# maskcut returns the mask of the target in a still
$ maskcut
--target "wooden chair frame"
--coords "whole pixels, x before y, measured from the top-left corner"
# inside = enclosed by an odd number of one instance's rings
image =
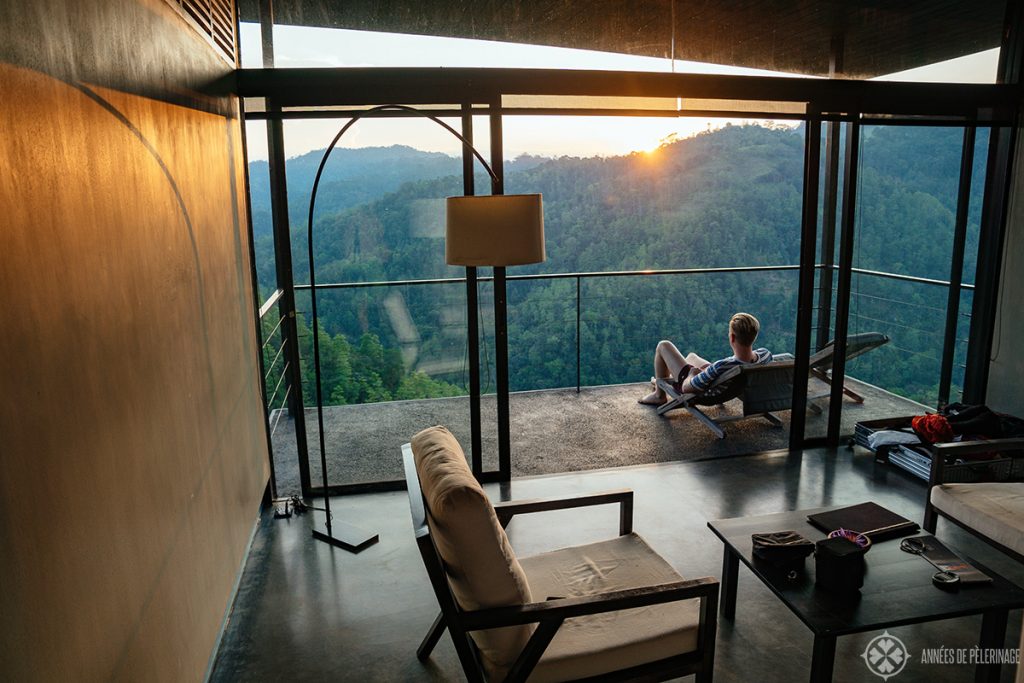
[[[940,515],[1019,562],[1024,562],[1024,556],[969,526],[957,518],[935,506],[931,501],[931,491],[935,486],[945,483],[946,457],[976,453],[1024,451],[1024,438],[1014,438],[939,444],[932,445],[932,462],[926,495],[925,512],[922,526],[927,532],[935,534],[939,514]]]
[[[889,337],[880,333],[866,332],[847,336],[846,363],[860,356],[884,345],[890,341]],[[834,340],[833,339],[809,358],[809,374],[832,387],[831,369],[834,352]],[[864,397],[850,389],[844,381],[842,392],[856,403],[861,404],[865,401]],[[829,391],[824,393],[808,396],[808,401],[831,396]],[[821,409],[808,402],[808,407],[816,413],[820,413]]]
[[[668,395],[669,400],[657,408],[658,415],[663,415],[670,411],[683,408],[711,430],[721,440],[725,435],[723,427],[725,423],[756,417],[763,417],[776,427],[782,427],[782,420],[771,410],[760,410],[754,407],[769,405],[775,410],[788,409],[791,399],[793,361],[784,361],[761,365],[735,366],[729,369],[716,379],[709,389],[724,387],[723,391],[713,396],[702,394],[677,392],[671,381],[664,379],[656,379],[657,386]],[[754,396],[749,384],[750,377],[758,373],[787,376],[790,381],[777,383],[779,388],[789,387],[788,395],[782,403],[775,397],[771,397],[767,403],[763,403]],[[712,418],[701,410],[702,406],[720,405],[735,398],[739,398],[743,404],[744,411],[742,415],[730,415],[717,418]],[[785,408],[777,408],[778,405],[785,405]]]
[[[467,611],[460,607],[450,587],[445,566],[430,534],[426,509],[410,443],[402,446],[411,513],[416,542],[441,611],[417,650],[417,658],[426,660],[446,629],[449,633],[467,679],[471,683],[483,683],[486,679],[471,632],[507,626],[537,624],[535,630],[505,679],[505,683],[520,683],[526,681],[565,619],[697,598],[701,601],[697,649],[692,652],[579,681],[660,681],[696,673],[697,683],[712,683],[717,626],[718,580],[710,577],[609,592],[590,596],[558,599],[513,606]],[[516,501],[495,504],[494,509],[503,528],[515,515],[614,503],[620,506],[619,533],[624,536],[632,531],[633,491],[626,489],[565,498]]]

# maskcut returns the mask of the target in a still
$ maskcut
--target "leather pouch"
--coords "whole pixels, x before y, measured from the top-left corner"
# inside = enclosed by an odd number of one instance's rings
[[[753,550],[754,556],[779,568],[789,570],[802,568],[806,557],[814,551],[814,544],[795,531],[783,531],[779,532],[752,534]]]

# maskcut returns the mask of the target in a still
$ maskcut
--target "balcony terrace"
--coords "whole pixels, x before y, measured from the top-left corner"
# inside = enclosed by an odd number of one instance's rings
[[[683,409],[659,418],[654,409],[635,402],[649,389],[646,383],[620,385],[516,392],[511,395],[512,472],[515,477],[658,463],[704,460],[776,450],[787,446],[790,411],[780,412],[781,428],[756,417],[727,424],[725,439],[720,439]],[[437,424],[448,426],[468,450],[470,435],[468,396],[343,406],[324,407],[328,471],[330,484],[353,484],[403,479],[399,447],[419,430]],[[845,399],[842,412],[842,433],[851,434],[856,421],[925,413],[926,406],[850,377],[847,385],[866,399],[862,405]],[[273,436],[277,484],[281,494],[298,492],[300,486],[293,420],[283,413]],[[321,486],[315,409],[307,409],[312,485]],[[497,435],[493,422],[484,422],[483,437],[484,467],[495,468]],[[829,414],[807,414],[807,434],[824,434]],[[714,418],[743,413],[740,403],[736,400],[707,411]],[[482,398],[482,414],[493,415],[496,406],[493,394]],[[811,396],[828,391],[825,383],[812,379],[807,390]]]
[[[743,267],[525,275],[509,277],[513,295],[510,316],[520,331],[531,327],[541,347],[513,337],[513,363],[531,374],[526,391],[512,391],[509,400],[513,476],[535,475],[663,462],[699,460],[769,451],[788,447],[791,412],[780,411],[781,427],[756,418],[728,423],[723,440],[682,409],[663,417],[635,400],[649,391],[647,383],[624,382],[649,372],[649,351],[666,329],[691,333],[693,322],[672,319],[673,302],[698,295],[702,288],[745,285],[786,299],[795,283],[796,266],[747,266]],[[953,344],[942,347],[942,329],[928,329],[923,317],[940,310],[952,283],[854,268],[857,290],[850,293],[858,308],[849,313],[854,332],[881,331],[894,341],[850,364],[846,385],[866,399],[862,404],[844,397],[839,435],[851,435],[858,421],[924,413],[934,407],[935,387],[908,386],[905,379],[886,375],[880,368],[916,363],[918,377],[937,376],[940,361],[961,369],[970,314],[959,312],[952,319],[960,327]],[[472,433],[469,396],[324,405],[324,426],[329,484],[359,491],[363,485],[401,482],[400,445],[417,431],[439,423],[452,429],[468,451]],[[305,400],[306,452],[302,452],[288,405],[287,362],[305,367],[304,393],[310,394],[314,378],[308,332],[301,357],[290,362],[274,314],[280,290],[263,307],[268,404],[278,492],[283,495],[301,491],[300,459],[309,457],[309,486],[322,487],[315,401]],[[429,301],[406,310],[406,326],[425,330],[447,315],[444,355],[426,358],[435,365],[464,370],[464,322],[459,318],[462,301],[452,297],[465,285],[462,279],[323,284],[324,296],[349,296],[353,292],[371,292],[369,300],[383,309],[397,301]],[[497,398],[486,390],[481,397],[481,448],[484,471],[498,469]],[[828,430],[829,385],[812,376],[806,390],[817,410],[807,411],[804,437],[824,438]],[[794,336],[784,322],[795,315],[786,304],[773,322],[765,343],[776,350],[793,349]],[[552,317],[532,318],[528,294],[542,286],[561,296]],[[815,308],[818,345],[830,338],[829,311],[821,300]],[[742,415],[742,405],[738,400],[706,410],[713,419]],[[558,368],[537,384],[537,369],[550,361]],[[733,309],[718,306],[706,316],[726,321]],[[604,335],[607,327],[630,331],[626,338]],[[921,403],[884,388],[920,396]],[[819,277],[835,268],[818,266]],[[512,369],[512,383],[524,384]],[[908,325],[907,309],[918,326]],[[961,285],[969,295],[973,286]]]

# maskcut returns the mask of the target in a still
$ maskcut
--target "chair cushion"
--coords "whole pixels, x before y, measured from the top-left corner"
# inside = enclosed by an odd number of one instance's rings
[[[431,535],[439,553],[446,566],[450,585],[459,605],[466,610],[531,603],[531,594],[524,571],[517,560],[487,496],[470,471],[464,454],[456,438],[445,427],[432,427],[417,434],[411,441],[417,471],[426,504]],[[475,632],[471,634],[480,652],[485,667],[492,679],[500,679],[522,651],[533,630],[532,625]]]
[[[930,494],[931,503],[945,514],[955,519],[986,537],[1020,554],[1024,554],[1024,483],[1016,482],[995,483],[946,484],[933,487]]]
[[[601,674],[696,650],[699,621],[699,599],[684,601],[570,619],[564,622],[529,678],[529,682],[562,681]],[[539,601],[555,597],[575,597],[677,581],[683,578],[638,535],[630,534],[611,540],[563,549],[522,559],[532,594]]]

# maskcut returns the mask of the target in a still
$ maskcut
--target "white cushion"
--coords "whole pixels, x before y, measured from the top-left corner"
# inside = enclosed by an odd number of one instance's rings
[[[562,681],[601,674],[696,650],[699,621],[699,599],[684,601],[570,619],[564,622],[529,678],[530,682]],[[679,581],[683,578],[638,535],[630,534],[606,541],[573,547],[522,559],[521,564],[527,576],[534,599],[540,601],[555,597],[578,597],[611,591]]]
[[[445,427],[433,427],[418,433],[411,441],[416,467],[428,512],[428,522],[433,540],[446,566],[450,585],[460,606],[466,610],[515,605],[531,602],[531,593],[523,570],[516,558],[487,496],[470,471],[464,454],[456,438]],[[518,657],[533,631],[532,625],[471,632],[490,678],[499,681]]]
[[[1014,482],[999,483],[974,483],[938,485],[932,488],[930,498],[933,505],[944,513],[990,539],[1020,554],[1024,554],[1024,483]]]

